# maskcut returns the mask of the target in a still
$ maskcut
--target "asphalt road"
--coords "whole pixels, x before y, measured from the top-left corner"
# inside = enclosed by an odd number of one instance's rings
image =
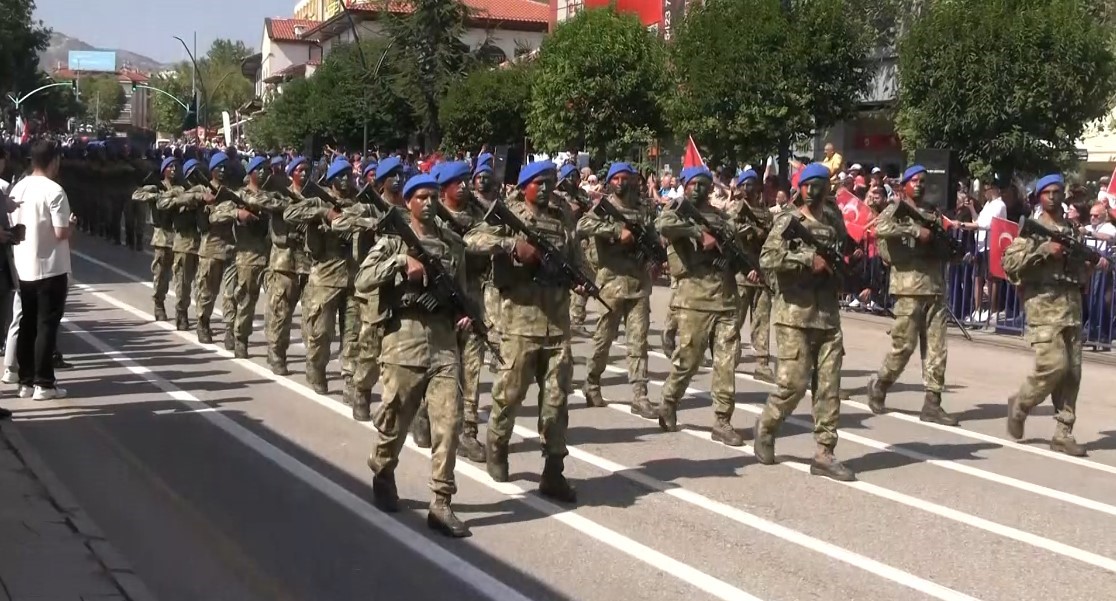
[[[541,467],[533,392],[518,421],[511,460],[512,483],[494,484],[481,466],[459,459],[456,507],[475,535],[455,542],[430,533],[425,526],[429,471],[426,453],[408,444],[397,476],[406,510],[392,517],[373,508],[366,460],[375,430],[348,418],[338,375],[328,396],[315,395],[305,384],[294,346],[291,378],[274,377],[266,366],[263,336],[257,331],[248,361],[151,319],[150,257],[83,237],[74,247],[74,287],[61,342],[76,369],[59,374],[72,396],[48,403],[6,398],[24,434],[161,601],[421,599],[734,600],[1091,600],[1116,598],[1116,407],[1111,393],[1116,367],[1086,364],[1076,435],[1091,451],[1085,460],[1054,454],[1046,446],[1054,427],[1048,403],[1033,414],[1023,443],[1009,442],[1004,431],[1005,400],[1032,365],[1028,353],[951,340],[946,407],[964,419],[960,430],[924,424],[916,418],[922,395],[917,362],[889,397],[890,414],[873,417],[864,405],[863,386],[880,361],[888,340],[881,326],[846,319],[844,386],[855,394],[842,408],[839,457],[858,473],[859,482],[844,484],[807,474],[813,447],[807,397],[778,440],[779,465],[759,466],[748,448],[734,449],[710,441],[709,372],[700,371],[678,417],[685,431],[667,435],[620,404],[588,409],[579,395],[571,396],[568,473],[579,490],[580,504],[573,511],[541,499],[534,492]],[[771,387],[740,373],[734,422],[751,442],[751,426]],[[627,400],[625,350],[617,344],[606,380],[605,398]],[[655,351],[650,360],[653,401],[670,363]],[[655,291],[653,343],[665,312],[666,290]],[[485,372],[481,407],[487,407],[489,374]],[[588,355],[588,342],[579,339],[574,354]]]

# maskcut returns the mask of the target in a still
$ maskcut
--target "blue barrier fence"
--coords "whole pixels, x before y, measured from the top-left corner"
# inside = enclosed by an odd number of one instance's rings
[[[946,273],[947,297],[950,310],[966,328],[1003,335],[1021,336],[1024,328],[1024,314],[1022,302],[1014,285],[988,274],[988,253],[987,236],[978,243],[978,231],[961,231],[956,233],[964,243],[965,253],[962,261],[948,265]],[[1116,295],[1116,280],[1111,272],[1094,272],[1083,291],[1083,322],[1085,326],[1085,345],[1096,350],[1111,350],[1113,337]],[[888,292],[889,266],[874,252],[872,240],[863,242],[865,258],[861,263],[861,280],[850,283],[845,305],[848,310],[889,315],[893,300]],[[1098,250],[1109,252],[1109,244],[1101,242]],[[1090,244],[1097,245],[1098,241],[1092,240]]]

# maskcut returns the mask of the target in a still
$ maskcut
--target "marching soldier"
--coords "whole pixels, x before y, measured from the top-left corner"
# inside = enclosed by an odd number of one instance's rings
[[[268,221],[271,250],[269,261],[269,280],[266,289],[268,300],[265,322],[265,328],[268,344],[268,364],[274,374],[281,376],[289,375],[287,360],[294,310],[304,291],[310,271],[310,259],[305,248],[305,233],[290,225],[283,217],[287,209],[304,201],[300,191],[304,182],[307,167],[305,158],[297,157],[286,168],[283,179],[289,179],[289,187],[285,189],[286,199],[272,212]]]
[[[397,235],[381,235],[360,267],[356,285],[360,292],[367,294],[377,287],[388,311],[386,332],[383,341],[382,365],[384,385],[383,402],[374,423],[380,435],[367,464],[374,471],[373,492],[375,504],[384,511],[397,513],[399,497],[394,475],[409,425],[421,403],[425,402],[432,420],[431,487],[434,492],[427,518],[428,527],[452,537],[466,537],[471,534],[467,526],[452,512],[451,499],[457,489],[454,475],[457,429],[460,418],[459,397],[460,357],[456,330],[468,327],[468,318],[460,318],[427,297],[431,294],[424,284],[425,268]],[[420,175],[408,181],[403,191],[411,228],[431,255],[464,286],[465,278],[464,243],[456,234],[438,227],[434,218],[439,183],[430,175]]]
[[[564,476],[564,460],[567,455],[566,432],[568,425],[567,397],[571,389],[572,363],[570,347],[569,289],[541,284],[536,280],[541,258],[537,249],[506,227],[481,224],[466,234],[467,246],[474,251],[508,256],[512,261],[494,263],[494,281],[501,293],[501,350],[508,365],[500,371],[492,392],[493,405],[487,430],[486,459],[488,473],[497,483],[509,480],[508,449],[517,410],[524,400],[530,383],[537,384],[540,391],[538,422],[545,463],[539,486],[540,494],[563,502],[576,503],[576,492]],[[552,161],[539,161],[523,166],[516,187],[522,191],[522,202],[509,203],[506,208],[567,256],[567,260],[575,265],[580,264],[574,227],[564,209],[555,205],[556,168]]]
[[[769,349],[771,310],[772,299],[770,290],[764,283],[763,274],[755,270],[747,274],[737,274],[737,284],[741,302],[736,317],[736,327],[738,331],[742,328],[746,319],[751,315],[750,332],[752,348],[756,359],[756,365],[753,375],[757,380],[774,383],[775,379],[770,364]],[[764,206],[758,174],[749,168],[737,177],[737,189],[741,196],[730,204],[730,215],[739,216],[738,223],[744,225],[744,248],[753,256],[758,257],[772,225],[774,215]]]
[[[1026,319],[1025,337],[1035,351],[1035,368],[1008,402],[1007,430],[1012,439],[1023,439],[1025,422],[1029,413],[1049,395],[1055,408],[1056,430],[1049,446],[1052,450],[1072,456],[1086,456],[1086,450],[1073,436],[1082,365],[1082,288],[1087,280],[1090,268],[1108,269],[1108,260],[1070,252],[1073,248],[1044,236],[1026,235],[1022,231],[1005,250],[1003,267],[1011,282],[1018,287],[1023,300]],[[1048,175],[1037,181],[1036,188],[1043,212],[1036,219],[1041,226],[1083,246],[1074,226],[1063,217],[1063,208],[1065,183],[1061,175]]]
[[[153,256],[152,264],[154,315],[156,321],[166,321],[168,317],[165,308],[165,298],[169,288],[173,258],[171,213],[158,208],[157,203],[163,196],[169,196],[179,193],[182,189],[175,184],[176,160],[171,157],[163,160],[160,166],[162,184],[145,185],[134,192],[131,198],[133,204],[150,203],[153,228],[152,240]]]
[[[175,193],[162,194],[157,202],[158,209],[169,214],[173,232],[173,260],[172,267],[175,295],[175,318],[176,328],[181,331],[188,331],[190,327],[188,312],[192,294],[199,267],[199,253],[203,231],[208,231],[208,221],[205,199],[209,192],[208,187],[200,183],[187,188],[177,188]],[[197,169],[198,160],[190,158],[183,165],[183,181],[189,187],[189,177]]]
[[[492,256],[489,260],[489,267],[484,273],[482,286],[483,304],[484,315],[494,344],[498,344],[500,336],[499,316],[500,304],[499,292],[492,282],[492,262],[500,258]],[[486,155],[481,154],[472,176],[473,190],[474,197],[480,202],[482,206],[487,207],[500,196],[500,187],[496,182],[491,161],[483,162],[479,160]],[[486,351],[485,347],[481,346],[482,354]],[[491,358],[494,366],[495,358]]]
[[[799,191],[804,202],[798,207],[779,214],[764,244],[760,258],[761,268],[776,280],[773,318],[777,345],[776,389],[769,397],[761,415],[756,419],[754,449],[759,462],[769,466],[775,462],[774,441],[778,429],[804,396],[812,375],[816,377],[817,387],[813,397],[814,433],[817,449],[811,467],[811,473],[843,481],[855,480],[853,472],[834,457],[840,408],[840,373],[844,352],[838,299],[841,288],[840,278],[835,274],[836,266],[828,264],[816,248],[799,239],[785,240],[784,232],[797,221],[819,244],[834,245],[847,235],[840,215],[824,210],[829,184],[829,170],[819,162],[804,167],[799,180]]]
[[[666,432],[678,431],[677,406],[712,342],[713,358],[712,396],[716,419],[712,431],[712,440],[731,446],[743,446],[743,437],[730,425],[735,406],[735,364],[739,355],[739,332],[735,326],[739,300],[734,275],[726,266],[713,235],[694,222],[681,216],[672,207],[663,210],[656,222],[658,230],[675,251],[668,258],[672,280],[679,280],[671,303],[677,310],[679,344],[671,358],[671,370],[662,388],[662,399],[657,409],[659,427]],[[693,203],[695,209],[713,226],[738,232],[738,227],[727,215],[710,204],[713,176],[706,167],[685,168],[681,174],[686,196],[683,201]]]
[[[213,343],[210,321],[218,294],[222,294],[226,348],[231,349],[236,311],[231,289],[226,287],[222,293],[222,286],[230,253],[235,247],[234,225],[237,217],[237,208],[234,202],[227,200],[215,204],[216,198],[211,190],[207,190],[204,198],[206,215],[206,225],[200,244],[198,278],[196,283],[198,311],[197,335],[200,343]],[[217,152],[210,159],[210,186],[217,190],[224,186],[226,175],[224,167],[228,160],[224,153]]]
[[[902,373],[917,345],[921,351],[926,390],[920,420],[951,426],[957,426],[959,421],[941,408],[947,357],[946,335],[948,310],[945,292],[945,265],[951,258],[951,248],[932,238],[932,232],[909,218],[901,219],[896,215],[899,204],[891,203],[877,218],[876,233],[880,249],[890,264],[890,294],[896,299],[893,311],[896,317],[890,331],[892,345],[878,373],[870,379],[867,390],[869,407],[874,414],[882,414],[885,410],[886,393]],[[941,219],[924,200],[924,180],[926,169],[919,164],[906,169],[901,182],[906,200],[899,200],[928,219]]]
[[[235,229],[236,243],[235,263],[237,272],[235,293],[236,315],[234,322],[234,353],[237,358],[248,358],[247,346],[250,338],[262,280],[267,267],[270,251],[270,244],[268,240],[268,214],[281,211],[286,204],[260,187],[260,178],[268,159],[263,156],[256,156],[247,165],[247,185],[236,193],[240,198]]]
[[[585,214],[590,202],[588,196],[580,189],[580,174],[575,165],[565,164],[559,171],[559,184],[555,194],[566,201],[575,223]],[[590,335],[584,326],[588,297],[581,295],[574,295],[571,299],[571,330],[574,335],[585,337]],[[596,245],[592,239],[579,231],[578,235],[583,257],[588,268],[595,278],[599,268],[599,261]]]
[[[650,257],[641,256],[632,232],[622,222],[590,210],[578,222],[577,229],[582,239],[587,241],[591,254],[597,258],[596,282],[601,289],[601,294],[612,310],[602,315],[593,335],[593,354],[588,362],[588,372],[584,386],[584,393],[589,406],[600,407],[607,405],[601,393],[601,377],[607,364],[610,348],[618,333],[620,323],[624,322],[628,355],[628,380],[632,386],[631,413],[650,419],[656,415],[648,399],[647,380],[647,336],[650,318],[650,299],[652,288]],[[610,195],[606,200],[628,219],[654,233],[654,211],[640,198],[636,171],[630,164],[618,162],[610,167],[607,178]],[[576,167],[568,165],[569,169],[576,173]]]

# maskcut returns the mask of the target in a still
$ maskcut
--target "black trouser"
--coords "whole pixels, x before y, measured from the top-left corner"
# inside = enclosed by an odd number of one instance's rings
[[[68,289],[68,276],[63,274],[35,281],[20,281],[20,295],[22,306],[22,314],[16,350],[16,356],[19,367],[19,381],[21,385],[54,388],[55,382],[53,356]]]

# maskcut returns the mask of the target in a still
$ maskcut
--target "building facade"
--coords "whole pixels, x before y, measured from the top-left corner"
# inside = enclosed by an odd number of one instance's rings
[[[151,132],[153,128],[153,118],[151,98],[149,91],[143,88],[137,88],[133,91],[133,85],[147,85],[150,79],[147,74],[126,68],[118,70],[115,74],[107,73],[93,73],[75,72],[64,66],[60,66],[50,75],[55,81],[60,82],[78,81],[79,89],[81,79],[95,75],[113,75],[120,84],[125,96],[125,102],[119,115],[111,124],[116,133],[132,133]]]

